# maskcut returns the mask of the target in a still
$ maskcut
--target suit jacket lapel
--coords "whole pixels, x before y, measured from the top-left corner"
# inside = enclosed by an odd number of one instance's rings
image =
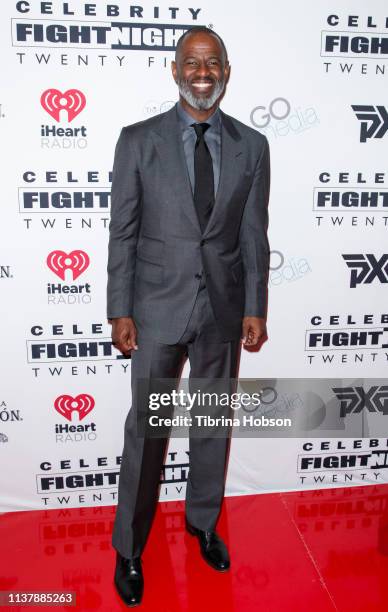
[[[193,225],[200,235],[201,232],[194,201],[186,162],[181,132],[175,106],[163,115],[160,122],[153,130],[155,144],[161,157],[165,162],[165,170],[168,181],[174,188],[178,202],[182,206]],[[242,139],[231,118],[221,111],[221,154],[220,177],[214,205],[204,235],[208,234],[215,225],[223,207],[227,203],[229,194],[233,191],[240,174],[239,167],[243,154]]]
[[[221,134],[221,154],[220,177],[214,205],[213,209],[204,233],[205,236],[213,229],[222,211],[223,207],[227,204],[229,197],[233,190],[240,175],[240,163],[244,158],[241,137],[230,117],[220,110],[222,123]]]
[[[164,167],[169,184],[174,188],[179,205],[182,206],[186,214],[200,235],[201,233],[200,226],[195,208],[190,179],[187,167],[181,132],[175,106],[164,114],[160,123],[154,130],[155,140],[155,144],[164,163]]]

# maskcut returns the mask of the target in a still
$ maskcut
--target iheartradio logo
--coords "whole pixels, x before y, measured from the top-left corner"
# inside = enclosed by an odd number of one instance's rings
[[[46,261],[48,266],[61,280],[65,281],[66,270],[71,270],[73,281],[74,281],[88,268],[90,261],[88,254],[81,250],[75,250],[67,254],[64,251],[56,250],[49,253]]]
[[[95,400],[90,394],[80,394],[75,397],[65,394],[56,398],[54,405],[55,410],[62,416],[69,421],[75,420],[82,421],[93,409],[95,405]],[[78,419],[73,419],[74,414],[78,414]]]
[[[55,121],[60,122],[60,114],[64,109],[67,113],[68,122],[70,122],[78,115],[82,112],[86,104],[86,99],[84,94],[80,90],[74,89],[70,89],[62,93],[62,92],[56,89],[51,88],[44,91],[41,96],[40,101],[42,107]]]

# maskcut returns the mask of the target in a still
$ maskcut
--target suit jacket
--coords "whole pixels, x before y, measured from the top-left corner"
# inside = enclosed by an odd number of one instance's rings
[[[111,213],[108,258],[107,317],[111,318],[132,316],[141,332],[160,342],[172,344],[177,342],[186,328],[197,294],[201,272],[205,274],[209,296],[218,327],[225,342],[241,336],[242,316],[266,317],[269,250],[267,234],[270,181],[270,159],[268,142],[265,136],[221,111],[221,162],[220,179],[213,209],[206,228],[202,234],[197,216],[185,158],[176,106],[166,112],[123,128],[116,146],[113,169]]]

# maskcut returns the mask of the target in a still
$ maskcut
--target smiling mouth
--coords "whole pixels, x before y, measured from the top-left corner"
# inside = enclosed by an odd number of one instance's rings
[[[199,91],[204,91],[209,89],[214,86],[212,82],[192,82],[191,85],[194,88]]]

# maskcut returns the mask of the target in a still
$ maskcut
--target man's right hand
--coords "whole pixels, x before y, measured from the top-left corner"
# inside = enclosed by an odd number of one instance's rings
[[[137,339],[137,332],[134,320],[130,317],[121,317],[117,318],[111,319],[112,327],[112,344],[121,352],[125,355],[129,355],[131,350],[138,350]]]

